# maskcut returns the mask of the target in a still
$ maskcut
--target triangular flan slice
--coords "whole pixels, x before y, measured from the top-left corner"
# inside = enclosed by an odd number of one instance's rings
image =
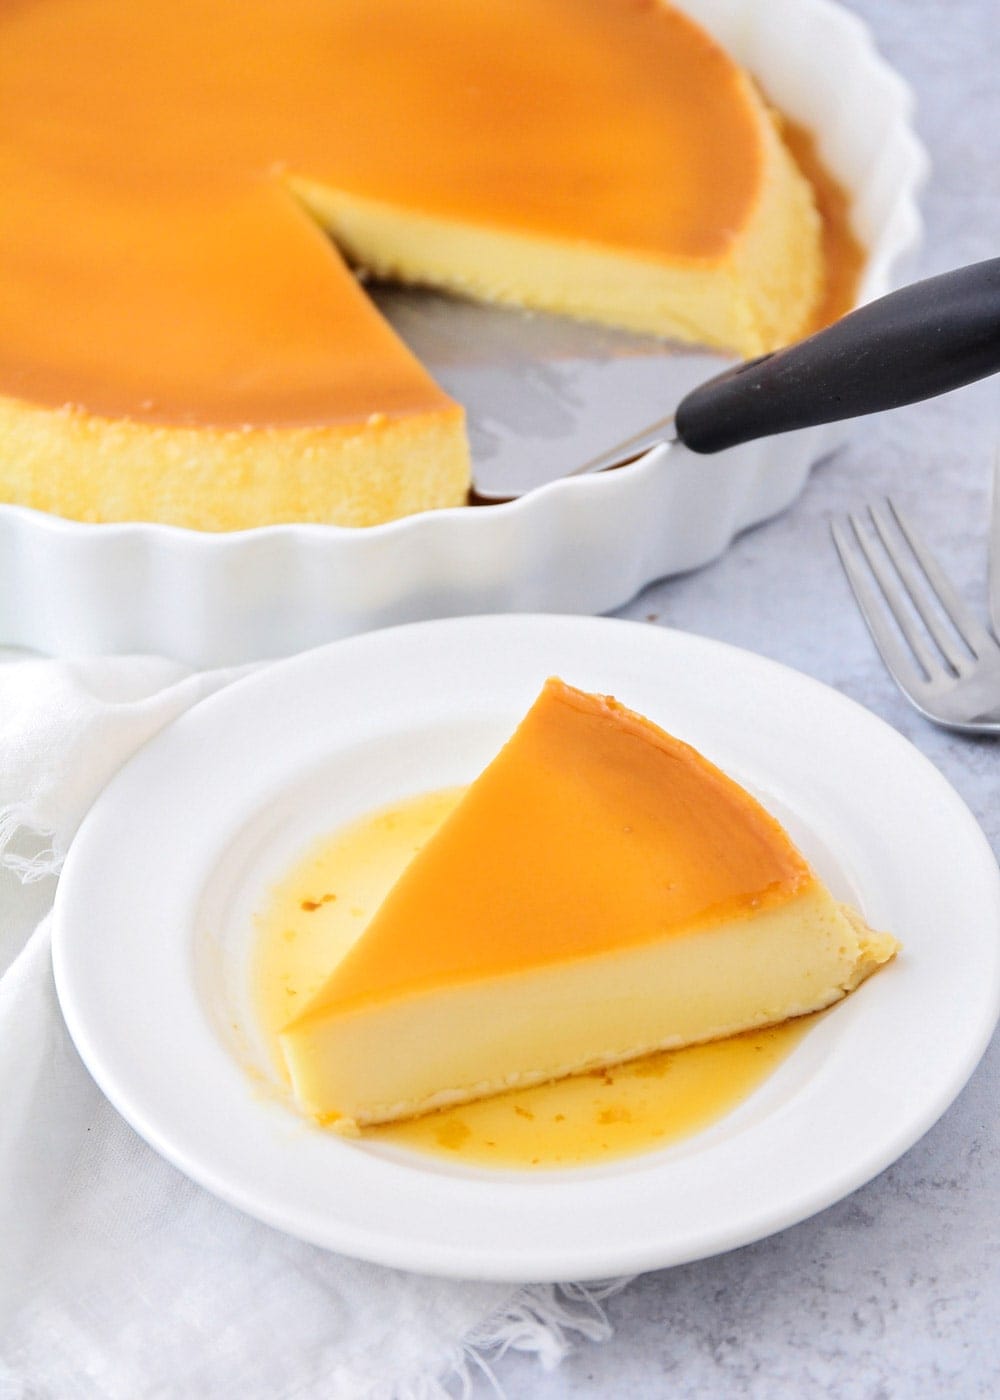
[[[835,1003],[895,953],[895,939],[872,931],[834,899],[778,824],[748,793],[691,748],[614,701],[550,680],[516,732],[400,878],[360,939],[280,1039],[302,1109],[343,1129],[384,1121],[637,1057],[652,1050],[715,1039],[813,1011]]]

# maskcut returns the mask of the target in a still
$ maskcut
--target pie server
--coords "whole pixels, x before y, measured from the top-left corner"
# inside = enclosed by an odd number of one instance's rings
[[[711,352],[555,317],[488,307],[413,288],[376,287],[374,300],[442,387],[466,407],[473,461],[474,503],[507,501],[560,477],[591,473],[621,464],[664,442],[680,442],[695,453],[714,453],[758,438],[882,411],[929,398],[1000,370],[1000,257],[917,282],[859,308],[805,340],[752,361],[735,363]]]

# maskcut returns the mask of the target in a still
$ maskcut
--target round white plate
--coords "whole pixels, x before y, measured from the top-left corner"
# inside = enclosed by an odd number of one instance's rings
[[[105,1094],[149,1143],[195,1180],[244,1211],[307,1240],[374,1261],[439,1274],[518,1280],[584,1279],[674,1264],[745,1244],[829,1205],[879,1172],[918,1139],[956,1096],[984,1050],[1000,1009],[1000,879],[992,853],[968,810],[933,767],[894,731],[839,694],[772,662],[690,635],[618,621],[553,617],[497,617],[428,622],[350,639],[269,667],[202,703],[143,748],[102,794],[74,842],[59,886],[53,954],[60,1001],[76,1046]],[[817,1024],[764,1086],[708,1130],[662,1151],[589,1168],[531,1174],[474,1168],[338,1137],[307,1124],[275,1091],[249,1003],[248,970],[253,915],[273,880],[318,836],[372,807],[423,790],[468,781],[497,751],[550,673],[619,698],[692,743],[765,800],[836,892],[904,941],[899,958]]]

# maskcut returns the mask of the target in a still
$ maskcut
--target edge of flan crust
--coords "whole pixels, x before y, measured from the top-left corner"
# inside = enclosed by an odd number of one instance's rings
[[[463,410],[455,404],[426,414],[376,415],[356,423],[317,426],[225,428],[173,426],[104,418],[75,407],[51,409],[0,396],[0,500],[83,522],[150,522],[204,531],[230,531],[287,523],[365,527],[424,511],[465,504],[471,474]]]

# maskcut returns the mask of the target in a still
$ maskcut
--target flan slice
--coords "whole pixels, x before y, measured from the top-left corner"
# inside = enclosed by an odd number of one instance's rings
[[[344,1132],[637,1057],[654,1050],[716,1039],[818,1010],[842,998],[895,953],[898,944],[834,900],[779,824],[748,793],[691,748],[608,697],[586,694],[553,678],[508,742],[397,882],[361,937],[280,1040],[301,1109]]]
[[[359,289],[352,264],[387,276],[757,354],[801,334],[818,302],[823,278],[819,220],[812,194],[752,80],[690,19],[656,0],[81,0],[24,0],[0,8],[0,499],[87,521],[149,520],[209,531],[295,521],[361,526],[465,501],[470,470],[462,410],[427,375]]]

